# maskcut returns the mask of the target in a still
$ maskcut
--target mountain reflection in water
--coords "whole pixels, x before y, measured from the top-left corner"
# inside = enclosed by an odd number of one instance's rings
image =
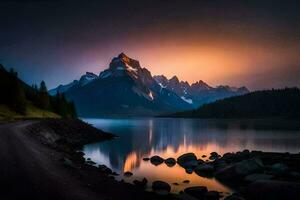
[[[216,190],[226,192],[231,192],[231,190],[214,179],[201,177],[195,174],[187,174],[184,169],[177,165],[171,168],[163,164],[156,166],[152,165],[149,161],[143,161],[143,157],[150,157],[154,155],[158,155],[166,159],[170,157],[176,158],[185,153],[190,152],[195,153],[199,159],[204,155],[208,156],[211,152],[215,151],[222,155],[227,152],[233,152],[240,151],[245,149],[278,152],[285,152],[298,153],[300,149],[299,143],[300,139],[299,131],[265,130],[255,130],[252,125],[242,124],[238,122],[222,120],[177,119],[143,118],[135,119],[83,119],[86,121],[103,130],[116,134],[120,137],[112,141],[108,141],[85,145],[83,149],[86,158],[90,158],[95,162],[99,164],[104,164],[113,170],[121,174],[127,171],[133,172],[134,176],[130,178],[123,178],[127,181],[146,177],[150,182],[156,180],[162,180],[171,184],[175,182],[179,183],[179,186],[172,185],[172,189],[175,193],[189,186],[200,185],[205,185],[211,190]],[[190,180],[190,184],[185,184],[181,182],[185,180]]]

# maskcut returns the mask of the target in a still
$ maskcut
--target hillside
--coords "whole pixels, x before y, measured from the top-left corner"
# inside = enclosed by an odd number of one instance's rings
[[[72,102],[68,102],[65,98],[63,94],[58,94],[55,96],[50,96],[47,91],[46,85],[44,81],[42,81],[40,87],[34,86],[30,86],[18,78],[18,74],[12,69],[8,72],[0,63],[0,89],[2,94],[0,101],[0,120],[8,120],[30,118],[56,118],[60,117],[67,118],[72,118],[76,117],[76,111],[74,106]]]
[[[206,118],[300,118],[300,90],[297,88],[285,88],[287,89],[269,90],[252,92],[241,96],[232,97],[221,100],[216,101],[212,103],[206,104],[194,110],[172,114],[169,116],[176,117]]]
[[[61,117],[57,114],[50,111],[44,110],[41,109],[31,104],[29,104],[25,115],[20,114],[16,112],[7,106],[5,105],[0,105],[0,121],[7,121],[23,119],[28,119],[47,118],[59,118]]]

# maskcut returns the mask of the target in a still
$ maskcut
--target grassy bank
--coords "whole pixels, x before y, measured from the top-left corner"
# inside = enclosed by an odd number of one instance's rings
[[[52,112],[38,108],[30,103],[28,103],[28,105],[27,110],[25,115],[20,115],[22,114],[17,113],[11,109],[7,106],[2,104],[1,106],[0,104],[0,121],[11,121],[27,119],[46,118],[60,118],[60,116]]]

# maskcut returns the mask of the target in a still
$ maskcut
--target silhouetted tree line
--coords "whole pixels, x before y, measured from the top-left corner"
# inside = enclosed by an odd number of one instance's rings
[[[190,111],[175,114],[174,116],[186,117],[207,118],[300,118],[300,90],[297,88],[286,88],[284,89],[276,89],[260,91],[252,92],[241,96],[237,96],[228,98],[204,105],[197,109]]]
[[[18,74],[12,69],[8,72],[0,63],[0,89],[1,93],[0,104],[5,104],[18,113],[25,115],[26,114],[28,102],[32,102],[36,107],[56,113],[65,118],[76,118],[77,116],[75,107],[73,102],[68,102],[63,94],[58,94],[54,97],[49,95],[46,85],[44,81],[41,82],[39,88],[37,85],[29,86],[18,78]]]

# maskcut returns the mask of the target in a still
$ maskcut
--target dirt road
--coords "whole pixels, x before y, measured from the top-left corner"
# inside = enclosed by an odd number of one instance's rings
[[[24,133],[24,128],[28,125],[35,122],[27,121],[29,122],[21,122],[5,124],[0,124],[0,200],[30,199],[32,200],[39,199],[53,199],[57,200],[64,199],[71,199],[78,200],[85,199],[94,200],[96,195],[92,192],[79,181],[70,175],[67,170],[56,162],[53,162],[55,152],[36,141],[32,136]],[[99,195],[97,195],[97,199],[99,199]]]

